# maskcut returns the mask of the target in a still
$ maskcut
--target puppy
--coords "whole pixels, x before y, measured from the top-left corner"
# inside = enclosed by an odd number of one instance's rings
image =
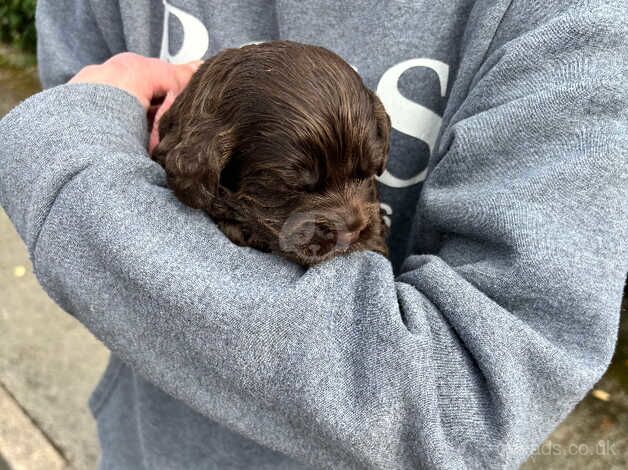
[[[165,169],[169,186],[183,203],[206,211],[230,240],[237,244],[279,254],[305,266],[313,265],[339,254],[360,250],[371,250],[387,255],[386,228],[381,215],[375,178],[384,170],[389,150],[390,120],[378,97],[364,85],[359,75],[337,55],[324,48],[287,41],[274,41],[223,51],[203,63],[186,87],[159,121],[159,142],[152,155]]]

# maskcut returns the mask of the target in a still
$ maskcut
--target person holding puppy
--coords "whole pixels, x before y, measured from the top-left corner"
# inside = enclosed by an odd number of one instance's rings
[[[41,78],[47,90],[26,100],[0,122],[0,201],[28,247],[39,282],[60,306],[80,320],[112,351],[110,363],[90,402],[99,426],[103,469],[320,468],[514,468],[523,462],[603,374],[612,356],[627,265],[626,94],[621,71],[626,55],[621,1],[453,1],[438,5],[415,2],[358,2],[154,1],[87,2],[39,0],[37,16]],[[392,124],[389,160],[377,180],[390,231],[390,259],[368,250],[336,256],[306,269],[284,257],[233,244],[204,213],[182,204],[167,186],[165,170],[149,157],[147,112],[154,99],[180,93],[196,68],[188,63],[212,57],[224,49],[278,39],[323,46],[349,62],[384,105]]]

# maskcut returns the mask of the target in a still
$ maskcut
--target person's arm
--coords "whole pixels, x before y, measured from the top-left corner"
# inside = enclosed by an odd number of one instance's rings
[[[94,6],[92,0],[38,0],[36,10],[37,46],[38,67],[40,79],[44,88],[48,88],[65,83],[85,66],[104,62],[110,57],[126,50],[119,11],[111,6],[102,9],[101,16],[111,16],[106,29],[102,31],[94,19],[93,6],[99,7],[98,1]]]
[[[0,200],[29,248],[38,280],[57,303],[80,320],[117,355],[146,378],[202,414],[262,444],[320,468],[412,468],[511,467],[521,463],[597,381],[609,363],[616,339],[620,297],[626,272],[627,207],[626,180],[626,94],[621,81],[621,59],[624,55],[622,15],[608,6],[588,11],[589,6],[555,13],[536,6],[525,13],[530,20],[513,36],[505,28],[522,20],[514,7],[506,14],[481,67],[473,71],[464,61],[458,76],[474,75],[461,107],[448,110],[444,128],[420,202],[423,223],[439,234],[440,245],[430,254],[412,254],[396,279],[387,259],[370,251],[339,257],[305,271],[281,258],[231,244],[206,215],[181,205],[166,186],[163,170],[147,157],[145,111],[131,95],[109,86],[81,84],[61,86],[30,98],[0,122]]]

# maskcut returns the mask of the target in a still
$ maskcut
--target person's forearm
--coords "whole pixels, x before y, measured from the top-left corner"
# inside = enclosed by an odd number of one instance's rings
[[[111,86],[78,84],[57,87],[38,94],[24,102],[1,121],[0,132],[4,146],[1,153],[0,176],[0,202],[12,220],[29,250],[33,254],[38,237],[51,208],[60,192],[83,171],[103,159],[113,158],[117,153],[126,154],[141,152],[146,130],[145,111],[136,98],[121,90],[114,91]],[[94,112],[105,116],[116,115],[116,119],[111,121],[93,120]],[[77,195],[77,205],[81,201]]]

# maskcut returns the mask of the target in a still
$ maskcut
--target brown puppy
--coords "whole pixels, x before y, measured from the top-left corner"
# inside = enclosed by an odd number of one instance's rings
[[[184,204],[205,210],[234,243],[280,254],[303,265],[313,265],[340,253],[369,249],[386,255],[385,228],[381,217],[375,178],[385,167],[389,148],[390,120],[377,96],[364,85],[359,75],[337,55],[324,48],[287,41],[275,41],[225,50],[203,63],[186,88],[159,121],[160,142],[152,157],[165,168],[169,185]]]

